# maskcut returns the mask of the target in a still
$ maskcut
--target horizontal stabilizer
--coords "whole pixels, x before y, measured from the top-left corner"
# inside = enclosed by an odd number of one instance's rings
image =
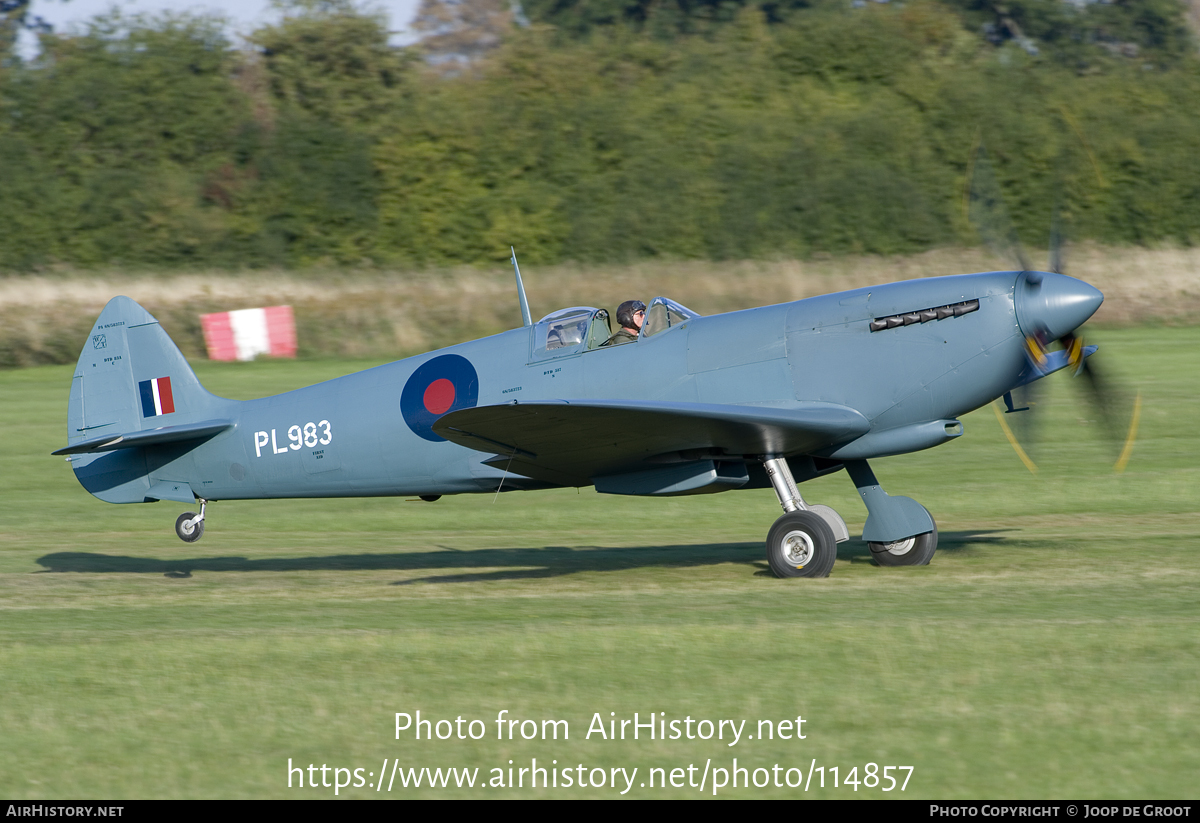
[[[499,465],[500,458],[511,472],[564,485],[593,485],[593,478],[639,471],[674,460],[711,459],[715,457],[772,454],[790,455],[808,453],[856,439],[870,428],[864,415],[849,407],[825,402],[796,402],[784,407],[771,407],[692,403],[585,400],[518,403],[462,409],[442,416],[432,429],[445,439],[473,449],[498,454],[491,465]]]
[[[86,454],[207,438],[234,426],[234,422],[229,420],[205,420],[197,423],[169,426],[117,434],[113,433],[81,442],[52,452],[53,455]]]

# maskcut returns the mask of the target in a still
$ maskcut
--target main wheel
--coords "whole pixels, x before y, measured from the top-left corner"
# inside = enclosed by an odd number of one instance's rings
[[[882,567],[928,565],[933,557],[938,544],[938,534],[935,522],[934,531],[910,537],[900,541],[885,543],[869,542],[868,545],[876,562]]]
[[[776,577],[825,577],[829,575],[836,557],[836,541],[830,526],[818,515],[809,511],[797,511],[783,515],[773,525],[768,535],[766,544],[768,564]]]
[[[193,524],[191,521],[198,516],[193,512],[185,512],[178,517],[175,526],[175,530],[179,538],[185,542],[192,543],[200,539],[204,531],[204,521],[202,520]]]

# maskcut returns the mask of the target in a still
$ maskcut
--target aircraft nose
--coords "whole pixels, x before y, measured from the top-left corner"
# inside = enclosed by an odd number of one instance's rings
[[[1085,282],[1061,274],[1038,272],[1025,272],[1019,276],[1016,286],[1016,307],[1018,323],[1027,335],[1044,329],[1049,339],[1057,339],[1069,333],[1080,326],[1095,313],[1105,298],[1100,291]]]

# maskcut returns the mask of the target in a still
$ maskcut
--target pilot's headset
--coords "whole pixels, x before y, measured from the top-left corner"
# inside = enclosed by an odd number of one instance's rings
[[[617,321],[622,328],[636,328],[633,318],[636,313],[640,311],[644,312],[646,308],[645,304],[638,300],[633,300],[622,303],[618,308],[616,314]]]

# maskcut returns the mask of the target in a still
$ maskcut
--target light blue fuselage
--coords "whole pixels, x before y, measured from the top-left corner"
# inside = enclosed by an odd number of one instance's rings
[[[478,406],[542,400],[619,399],[781,406],[797,400],[825,400],[859,410],[871,423],[872,433],[954,418],[988,403],[1016,385],[1027,365],[1014,297],[1015,271],[907,281],[708,317],[699,317],[633,344],[572,353],[531,362],[534,326],[523,327],[265,399],[242,402],[226,401],[210,415],[235,419],[236,427],[173,459],[166,446],[149,481],[184,481],[198,495],[211,500],[270,497],[432,495],[495,490],[505,472],[481,463],[492,455],[446,442],[432,442],[412,432],[399,413],[400,395],[410,375],[430,358],[451,353],[467,358],[478,373]],[[965,315],[872,332],[869,323],[875,318],[978,299],[979,309]]]

